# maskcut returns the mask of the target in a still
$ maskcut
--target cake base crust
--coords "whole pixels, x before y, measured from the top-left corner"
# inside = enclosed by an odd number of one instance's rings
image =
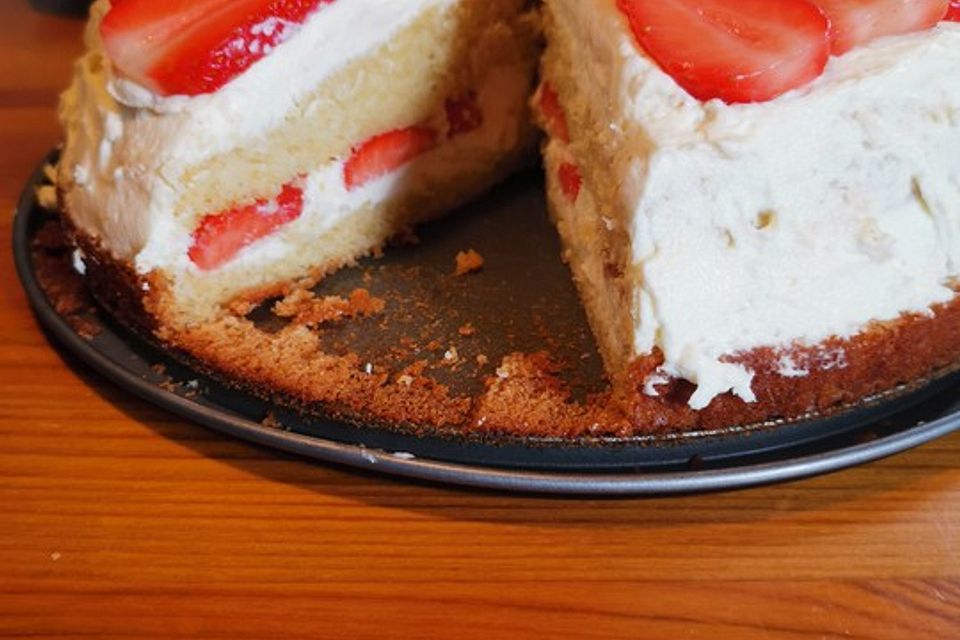
[[[686,404],[694,388],[687,382],[675,379],[645,390],[644,382],[662,361],[657,354],[635,361],[622,381],[603,392],[574,401],[549,354],[513,354],[504,359],[475,395],[456,394],[425,371],[423,362],[398,371],[366,364],[357,354],[339,355],[323,352],[315,326],[293,323],[271,334],[244,316],[232,315],[184,329],[164,324],[167,289],[161,278],[137,274],[131,265],[113,258],[92,238],[71,228],[70,235],[85,255],[87,286],[102,306],[120,323],[212,377],[264,399],[312,414],[407,431],[445,435],[583,438],[596,437],[628,437],[670,432],[718,430],[737,425],[752,425],[838,411],[868,397],[957,368],[960,363],[960,295],[926,315],[910,315],[893,322],[876,324],[849,340],[832,339],[814,347],[797,347],[789,351],[760,349],[731,359],[752,369],[758,402],[749,404],[730,394],[719,397],[704,410],[695,412]],[[797,366],[809,369],[808,375],[792,377],[780,373],[785,355]]]

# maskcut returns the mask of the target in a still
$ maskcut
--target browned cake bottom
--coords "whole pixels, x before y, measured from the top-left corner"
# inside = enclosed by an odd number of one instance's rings
[[[661,362],[656,354],[634,363],[629,383],[575,400],[550,353],[515,353],[487,366],[475,393],[455,393],[432,374],[431,363],[424,359],[398,369],[365,361],[356,353],[329,353],[320,342],[317,315],[302,310],[324,310],[331,302],[312,302],[310,296],[295,292],[283,306],[292,322],[270,332],[243,315],[230,315],[201,326],[179,329],[164,325],[167,301],[166,284],[158,277],[137,275],[131,265],[114,260],[90,238],[73,232],[74,242],[83,250],[87,261],[86,282],[94,296],[118,321],[223,382],[275,402],[320,415],[422,432],[533,437],[628,436],[661,432],[715,429],[832,412],[866,397],[954,368],[960,363],[960,297],[932,309],[931,315],[907,315],[894,322],[877,323],[849,340],[832,339],[814,348],[798,347],[789,354],[793,363],[811,370],[805,377],[784,377],[778,373],[783,352],[764,348],[734,358],[755,372],[756,403],[747,403],[730,394],[718,398],[705,410],[696,412],[685,404],[694,388],[686,381],[672,381],[657,388],[657,396],[644,394],[642,382]],[[384,305],[358,293],[358,313],[390,313],[390,299]],[[350,300],[333,303],[339,317],[350,317]],[[449,352],[435,357],[450,360],[456,372],[456,355]]]

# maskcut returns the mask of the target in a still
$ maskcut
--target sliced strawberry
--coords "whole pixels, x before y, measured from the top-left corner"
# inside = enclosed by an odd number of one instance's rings
[[[720,99],[728,103],[764,102],[806,84],[821,74],[829,57],[829,22],[816,7],[804,0],[617,0],[618,7],[626,16],[636,39],[646,52],[691,95],[700,100]]]
[[[471,91],[456,99],[450,98],[446,100],[445,107],[448,125],[448,138],[452,139],[456,137],[470,133],[482,127],[484,120],[484,115],[478,103],[476,93]]]
[[[568,143],[570,140],[569,130],[565,111],[560,103],[558,95],[550,83],[546,81],[540,86],[539,107],[544,119],[548,132],[563,142]]]
[[[575,203],[579,196],[582,186],[582,178],[578,167],[574,163],[564,162],[558,167],[558,177],[560,182],[561,190],[570,203]]]
[[[268,54],[317,8],[335,0],[114,0],[99,29],[107,52],[115,67],[132,79],[160,95],[196,95],[214,92]]]
[[[814,0],[829,19],[831,24],[830,34],[833,54],[840,55],[880,37],[896,35],[929,29],[936,25],[946,14],[951,0]]]
[[[946,15],[944,19],[948,21],[955,21],[960,22],[960,0],[951,0],[949,8]]]
[[[303,189],[294,182],[284,186],[278,196],[274,200],[260,199],[251,204],[240,206],[215,214],[205,216],[193,234],[193,243],[188,253],[191,261],[203,271],[213,270],[227,263],[243,248],[269,235],[281,226],[298,218],[303,212]]]
[[[438,143],[438,134],[434,129],[423,126],[417,126],[391,131],[374,137],[355,147],[344,167],[344,182],[349,191],[398,169],[420,155],[436,147]]]

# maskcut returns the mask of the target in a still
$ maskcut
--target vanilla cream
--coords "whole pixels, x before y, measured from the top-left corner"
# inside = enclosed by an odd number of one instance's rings
[[[960,25],[947,22],[927,32],[882,39],[832,60],[819,80],[764,104],[728,105],[718,100],[703,103],[691,97],[641,51],[613,1],[552,0],[557,25],[577,42],[574,78],[595,118],[610,125],[602,140],[621,194],[612,206],[621,211],[631,239],[634,280],[634,350],[639,356],[659,347],[666,359],[660,374],[687,379],[699,385],[689,404],[699,410],[727,391],[754,402],[751,371],[725,358],[763,346],[786,350],[795,345],[815,345],[832,336],[852,337],[874,321],[893,320],[906,313],[928,314],[931,305],[951,301],[960,271],[960,108]],[[780,371],[787,377],[805,376],[809,370],[784,357]],[[833,366],[844,366],[843,354],[829,359]]]

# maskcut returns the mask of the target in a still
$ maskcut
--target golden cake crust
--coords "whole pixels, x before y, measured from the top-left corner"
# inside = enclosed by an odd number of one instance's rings
[[[750,425],[836,411],[867,397],[957,368],[960,363],[960,294],[948,303],[932,307],[930,315],[908,314],[893,322],[875,323],[853,339],[832,339],[814,347],[797,347],[787,352],[763,348],[729,359],[743,364],[755,373],[753,388],[759,401],[749,404],[731,394],[722,395],[700,412],[686,405],[693,388],[687,381],[671,380],[655,388],[657,396],[649,395],[643,383],[663,360],[656,354],[634,362],[625,383],[582,401],[573,401],[548,353],[516,354],[506,357],[478,394],[458,395],[428,375],[422,362],[397,372],[364,363],[357,354],[336,355],[324,352],[311,326],[294,322],[276,333],[264,332],[243,316],[227,315],[216,321],[183,328],[165,324],[166,284],[157,275],[138,275],[130,264],[112,258],[95,239],[70,227],[69,234],[84,254],[87,266],[86,282],[94,296],[119,322],[171,351],[175,356],[227,384],[292,408],[357,423],[368,423],[417,432],[455,435],[581,438],[609,436],[626,437],[664,432],[719,430],[736,425]],[[797,367],[810,369],[808,375],[791,377],[780,374],[784,355]]]

